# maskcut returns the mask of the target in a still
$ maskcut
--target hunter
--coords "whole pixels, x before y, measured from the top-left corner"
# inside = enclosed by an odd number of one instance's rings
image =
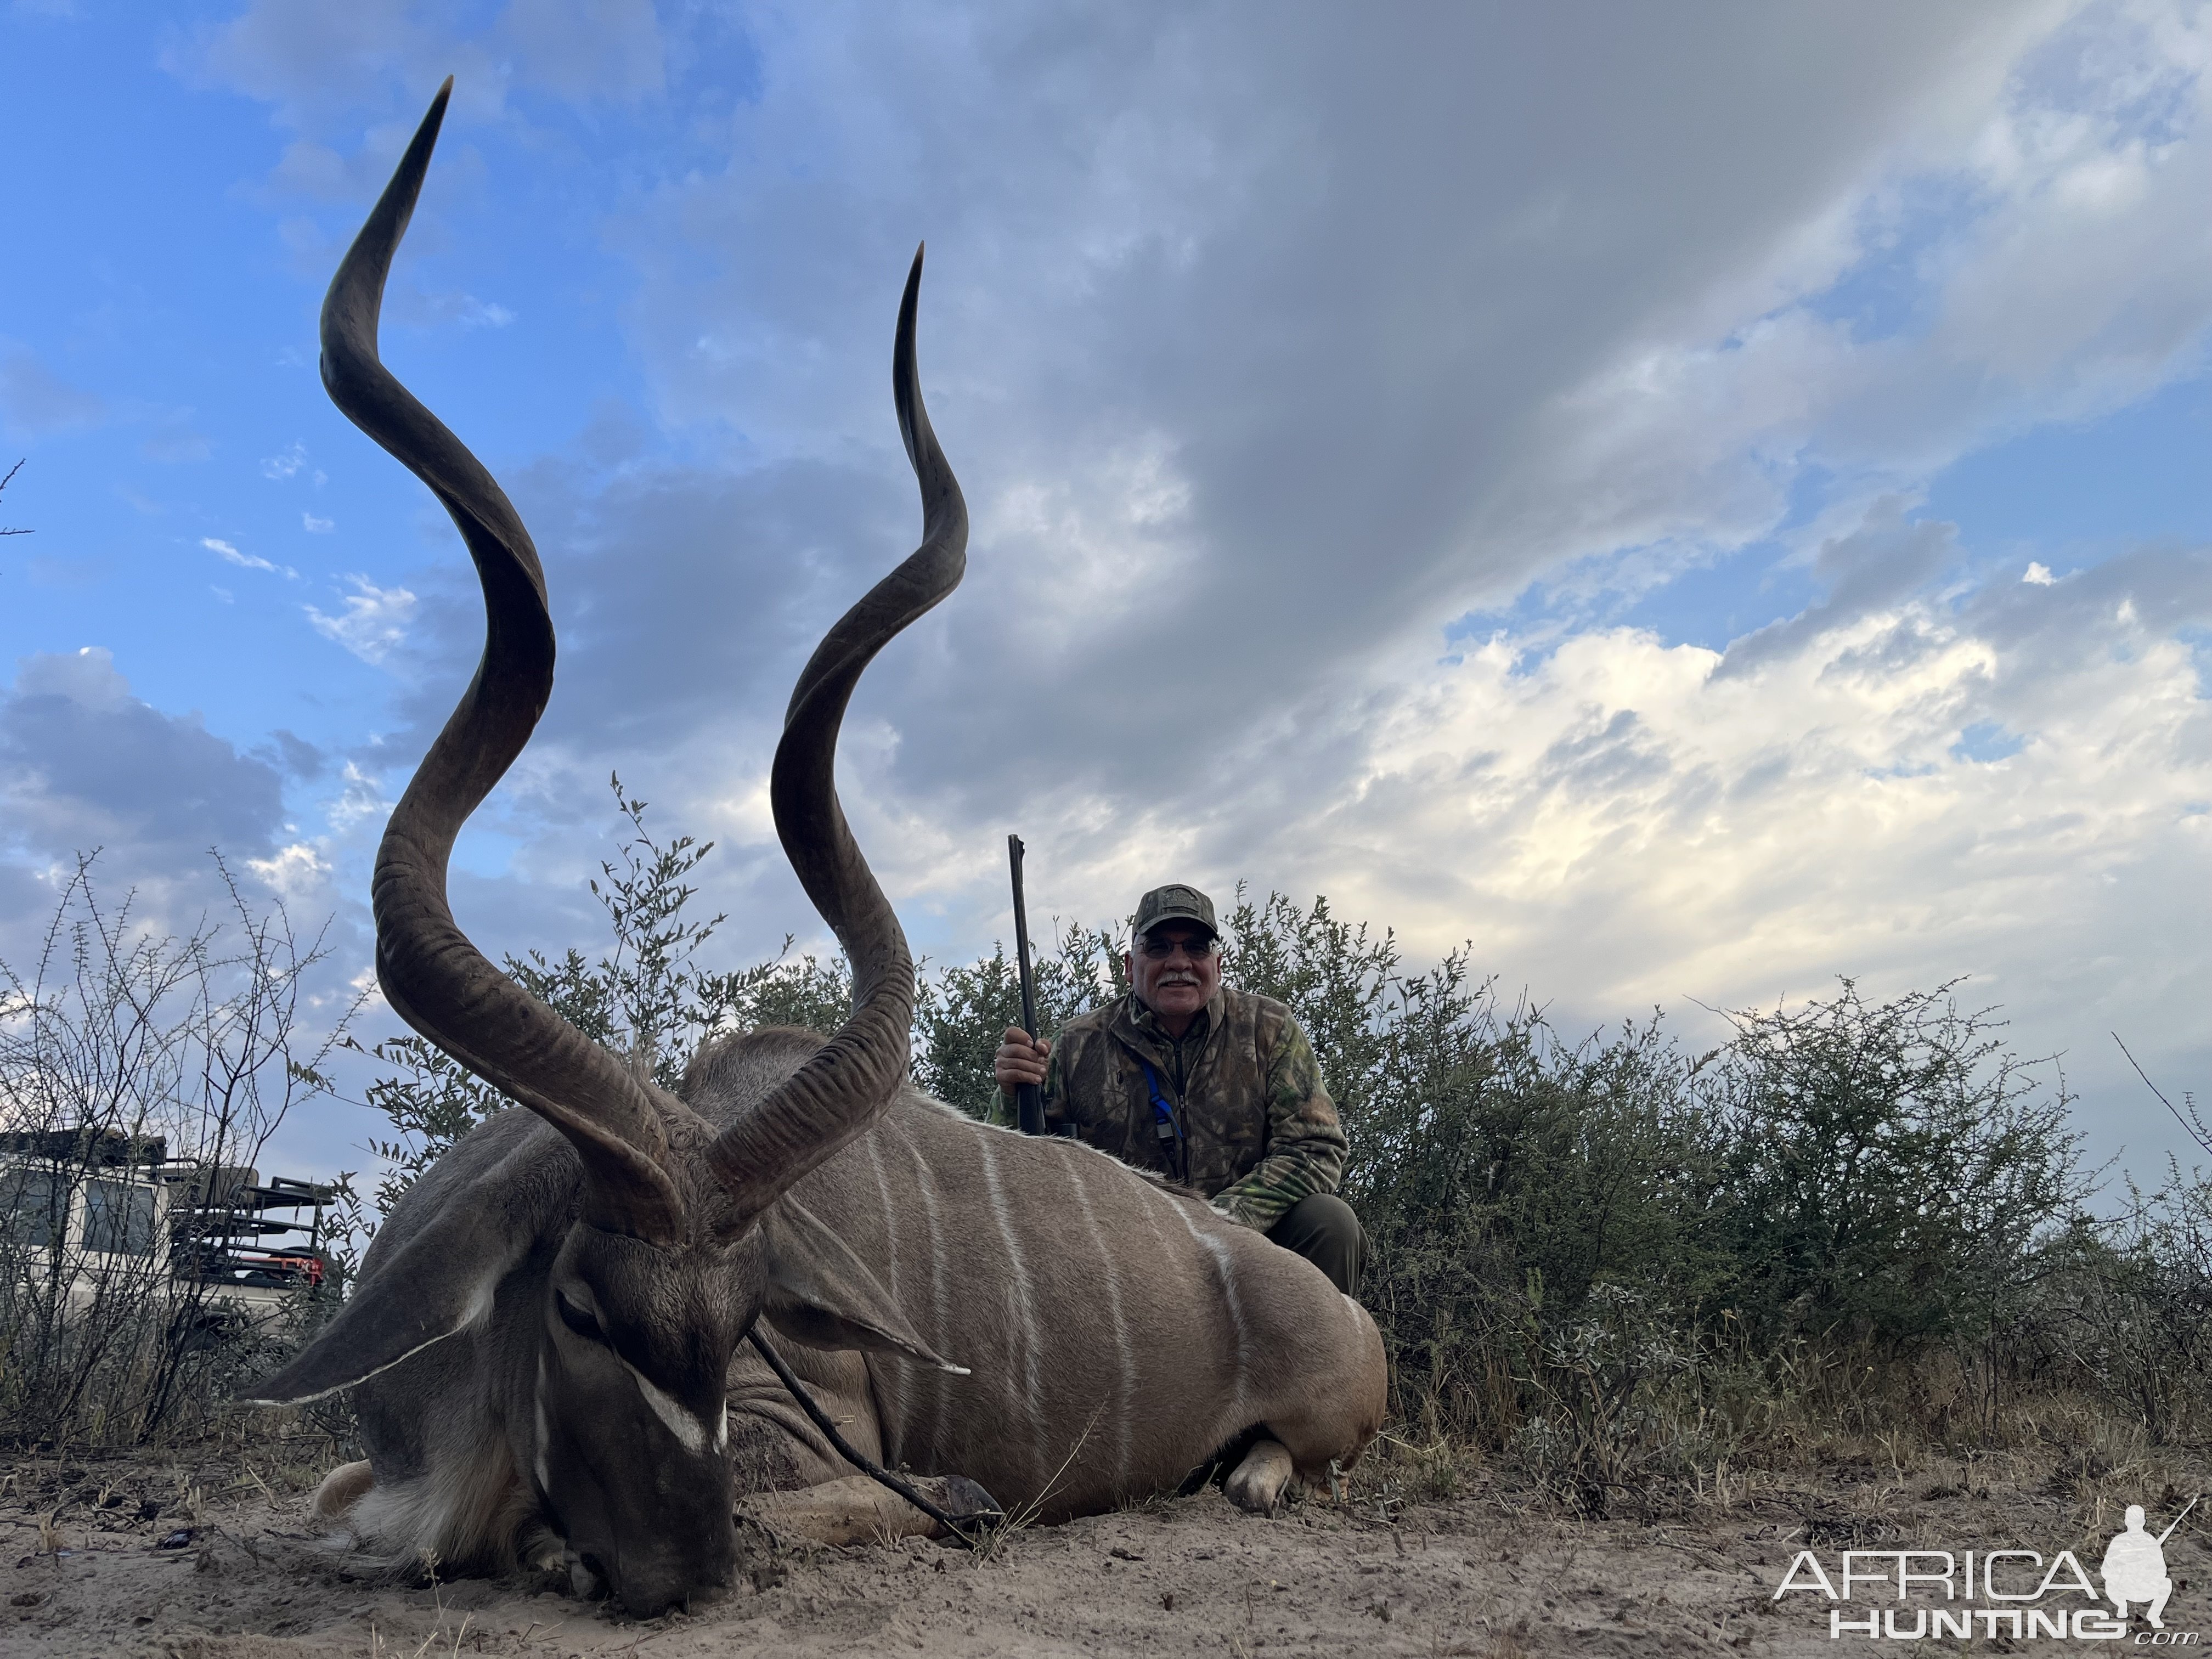
[[[1169,884],[1145,894],[1133,921],[1132,950],[1124,956],[1130,994],[1068,1021],[1055,1043],[1030,1038],[1019,1026],[1007,1028],[994,1059],[994,1078],[1008,1106],[1023,1084],[1042,1085],[1048,1132],[1070,1133],[1135,1167],[1152,1170],[1208,1196],[1218,1211],[1316,1263],[1346,1295],[1357,1295],[1365,1239],[1355,1214],[1335,1194],[1347,1145],[1308,1036],[1283,1002],[1223,987],[1216,911],[1209,897],[1189,885]]]

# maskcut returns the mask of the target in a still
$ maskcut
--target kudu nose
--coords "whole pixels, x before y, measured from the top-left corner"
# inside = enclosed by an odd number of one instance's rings
[[[715,1600],[735,1582],[738,1556],[735,1528],[731,1526],[725,1539],[717,1539],[706,1549],[621,1556],[611,1576],[614,1593],[628,1613],[639,1619],[652,1619],[680,1604]]]

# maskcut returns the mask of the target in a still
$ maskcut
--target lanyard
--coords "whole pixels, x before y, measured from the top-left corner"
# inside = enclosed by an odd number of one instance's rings
[[[1152,1065],[1140,1056],[1139,1060],[1146,1079],[1154,1116],[1154,1128],[1163,1156],[1178,1180],[1188,1180],[1188,1140],[1182,1120],[1165,1095]]]

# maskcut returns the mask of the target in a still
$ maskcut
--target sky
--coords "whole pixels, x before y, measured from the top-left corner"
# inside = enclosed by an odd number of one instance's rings
[[[534,743],[460,844],[455,908],[489,954],[602,941],[586,880],[617,841],[611,771],[666,830],[718,842],[699,878],[727,966],[823,938],[772,839],[764,775],[784,697],[819,632],[920,534],[886,381],[900,283],[926,238],[919,356],[930,413],[973,515],[966,584],[870,668],[840,751],[847,809],[919,952],[964,961],[1009,934],[1004,837],[1024,835],[1031,916],[1110,921],[1159,881],[1284,892],[1395,931],[1413,963],[1454,949],[1575,1034],[1662,1006],[1686,1043],[1716,1039],[1723,1010],[1961,984],[2026,1055],[2058,1055],[2091,1158],[2154,1181],[2184,1140],[2112,1039],[2176,1098],[2212,1080],[2211,493],[2212,12],[2201,3],[1508,5],[456,3],[0,0],[0,122],[11,168],[0,309],[0,525],[33,532],[0,540],[0,957],[24,961],[79,850],[156,926],[208,904],[215,847],[258,896],[332,931],[325,1010],[367,975],[367,873],[384,814],[471,672],[483,624],[464,550],[426,490],[329,406],[313,367],[322,289],[441,80],[455,100],[385,306],[384,358],[503,481],[542,552],[562,643],[556,690]],[[331,1105],[288,1128],[281,1155],[308,1173],[359,1165],[370,1119]]]

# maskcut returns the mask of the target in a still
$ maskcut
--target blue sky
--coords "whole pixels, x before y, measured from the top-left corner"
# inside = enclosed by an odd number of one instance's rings
[[[1158,879],[1279,888],[1397,928],[1417,958],[1469,940],[1477,966],[1585,1025],[1666,1005],[1695,1041],[1722,1007],[1817,995],[1843,973],[1879,994],[1968,975],[1966,1000],[2002,1005],[2023,1050],[2063,1051],[2093,1150],[2152,1175],[2178,1137],[2116,1054],[2114,1029],[2175,1093],[2212,1073],[2203,994],[2212,971],[2207,325],[2212,319],[2212,24],[2200,4],[1401,8],[1376,18],[1329,6],[662,6],[607,0],[105,8],[14,0],[0,76],[12,176],[0,295],[0,462],[26,459],[1,508],[0,641],[0,951],[19,959],[72,851],[93,845],[157,919],[204,902],[210,843],[304,916],[335,915],[340,981],[366,968],[365,872],[382,813],[468,674],[479,626],[462,552],[424,492],[327,405],[314,374],[314,314],[331,268],[440,79],[457,100],[386,308],[386,357],[502,477],[544,551],[562,639],[562,674],[539,739],[462,848],[456,903],[490,951],[597,941],[585,878],[611,846],[608,770],[719,849],[705,872],[732,962],[819,931],[769,840],[762,784],[781,697],[818,630],[915,536],[885,381],[897,285],[926,236],[921,360],[933,417],[975,512],[968,585],[870,672],[843,751],[847,803],[920,949],[960,958],[1004,934],[1003,835],[1023,832],[1038,909],[1103,920]],[[295,1162],[344,1164],[369,1126],[336,1110],[294,1130]]]

